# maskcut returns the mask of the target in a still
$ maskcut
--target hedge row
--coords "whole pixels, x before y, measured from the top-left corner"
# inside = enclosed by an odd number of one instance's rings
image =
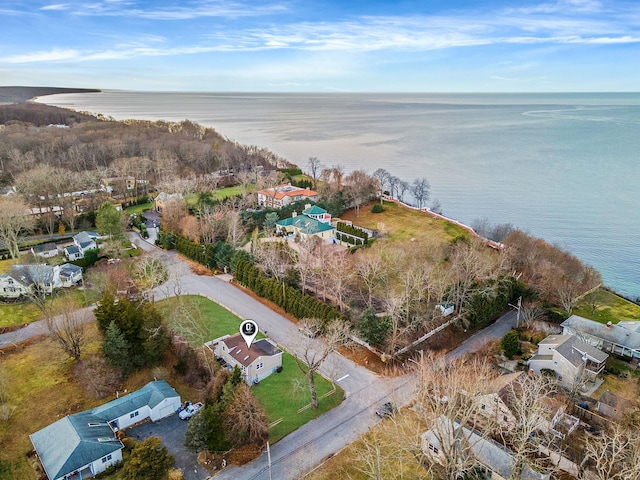
[[[368,233],[362,229],[352,226],[346,224],[342,222],[338,222],[336,228],[338,232],[341,232],[358,237],[364,241],[361,243],[366,243],[368,240]],[[353,241],[345,240],[349,243],[354,243]]]
[[[235,277],[238,282],[258,295],[271,301],[289,313],[298,318],[316,318],[321,320],[325,323],[336,318],[344,318],[335,307],[324,303],[291,287],[287,286],[275,279],[265,276],[260,269],[247,260],[239,260],[235,269]]]

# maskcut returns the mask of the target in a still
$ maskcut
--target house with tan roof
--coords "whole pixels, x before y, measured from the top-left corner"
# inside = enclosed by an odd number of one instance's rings
[[[305,188],[297,187],[290,184],[284,184],[275,187],[261,190],[257,192],[258,203],[261,207],[276,208],[280,208],[295,202],[303,200],[313,201],[314,202],[318,200],[318,194],[316,191]]]
[[[214,350],[216,357],[222,359],[231,369],[237,365],[241,371],[246,383],[250,385],[258,382],[272,374],[282,367],[282,350],[278,348],[274,342],[266,338],[254,340],[249,348],[240,333],[230,336],[226,336],[215,341]]]

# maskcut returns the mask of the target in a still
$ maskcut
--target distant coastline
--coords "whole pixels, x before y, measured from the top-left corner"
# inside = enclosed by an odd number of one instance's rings
[[[37,97],[42,96],[58,94],[77,93],[98,93],[102,91],[98,89],[76,88],[48,87],[9,86],[0,86],[0,103],[25,103]]]

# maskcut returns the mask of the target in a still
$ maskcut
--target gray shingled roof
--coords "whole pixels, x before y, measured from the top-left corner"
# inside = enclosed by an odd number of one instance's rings
[[[614,324],[609,326],[576,315],[572,315],[560,325],[564,328],[568,328],[573,331],[590,335],[621,346],[640,351],[640,333],[634,331]]]
[[[123,444],[115,438],[112,429],[105,423],[98,423],[88,410],[64,418],[29,436],[30,437],[49,479],[56,479],[81,468],[94,461],[118,450],[123,448]]]
[[[436,421],[436,425],[421,436],[437,448],[441,450],[441,446],[438,436],[452,435],[451,428],[458,432],[461,427],[462,429],[461,435],[456,435],[460,442],[465,442],[470,452],[476,460],[500,475],[502,478],[510,478],[515,462],[512,452],[496,442],[492,440],[484,438],[476,431],[463,426],[455,419],[452,426],[450,420],[444,416],[440,416]],[[525,465],[520,476],[520,480],[544,480],[549,478],[549,475],[533,470],[530,466]]]
[[[61,276],[70,277],[77,273],[82,271],[82,268],[76,265],[70,263],[66,263],[61,266],[59,272]]]
[[[164,381],[151,382],[139,390],[126,395],[91,410],[93,416],[97,419],[104,421],[111,421],[121,416],[134,411],[146,405],[152,408],[156,406],[166,398],[179,397],[178,393]]]
[[[582,364],[584,354],[593,361],[600,363],[604,362],[608,357],[608,355],[600,350],[586,343],[573,335],[553,335],[559,343],[555,350],[575,366],[578,367]]]
[[[163,399],[180,396],[166,381],[155,381],[147,384],[141,389],[90,410],[68,416],[30,435],[32,443],[49,478],[55,479],[81,468],[90,463],[122,448],[122,443],[116,439],[108,422],[147,405],[152,408],[158,405]]]
[[[43,284],[47,283],[52,283],[53,279],[53,267],[43,264],[22,264],[20,265],[12,265],[10,268],[9,275],[21,284],[28,287],[34,283]]]

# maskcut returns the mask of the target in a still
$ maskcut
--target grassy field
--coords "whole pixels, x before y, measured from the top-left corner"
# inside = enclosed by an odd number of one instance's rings
[[[418,433],[426,431],[427,427],[414,412],[401,410],[394,420],[385,420],[324,463],[318,468],[304,477],[305,480],[331,480],[336,479],[367,480],[373,478],[417,479],[431,478],[420,464],[412,445]]]
[[[222,200],[229,197],[237,195],[242,194],[244,191],[242,186],[233,186],[220,189],[214,190],[213,200]],[[190,207],[194,207],[197,203],[198,199],[198,195],[194,193],[187,196],[186,199],[187,205]]]
[[[269,430],[269,438],[271,442],[275,442],[297,429],[311,420],[339,405],[343,399],[344,393],[340,387],[336,386],[334,392],[325,398],[321,398],[324,394],[329,392],[334,388],[332,383],[319,375],[315,376],[319,405],[318,409],[309,408],[298,414],[297,410],[311,402],[311,398],[307,379],[297,366],[294,358],[289,354],[285,352],[283,356],[283,371],[271,375],[252,388],[254,394],[266,411],[268,420],[271,423],[281,418],[284,420]]]
[[[42,312],[32,303],[27,301],[23,303],[16,303],[0,304],[0,328],[4,328],[33,322],[43,318]],[[97,293],[90,290],[80,290],[76,288],[72,288],[68,290],[58,290],[54,298],[54,306],[67,304],[71,302],[80,307],[91,305],[99,299]]]
[[[241,319],[220,305],[204,297],[196,295],[185,295],[179,299],[174,297],[158,301],[156,305],[172,328],[186,338],[189,343],[195,346],[200,346],[206,342],[220,337],[224,335],[238,332]],[[183,302],[184,308],[180,306],[179,302]]]
[[[637,305],[611,292],[601,289],[596,294],[596,308],[594,313],[592,310],[592,305],[588,298],[583,301],[573,312],[576,315],[596,321],[605,324],[610,321],[615,324],[622,320],[640,320],[640,306]]]
[[[340,404],[343,398],[343,392],[338,386],[334,393],[325,399],[319,400],[318,410],[308,409],[298,415],[297,410],[311,402],[307,379],[297,366],[293,357],[285,352],[283,356],[283,371],[277,374],[273,374],[260,382],[258,386],[253,387],[254,394],[264,408],[270,423],[281,418],[285,419],[270,430],[270,440],[274,442],[290,433],[309,421]],[[226,334],[237,333],[242,320],[224,308],[204,297],[192,295],[183,297],[180,301],[187,302],[188,307],[184,309],[178,304],[179,300],[174,297],[157,302],[158,307],[172,327],[183,335],[192,345],[197,346]],[[316,379],[318,398],[333,389],[333,384],[317,374]],[[257,338],[265,338],[261,332]]]
[[[74,362],[64,355],[56,344],[47,338],[41,341],[11,349],[5,349],[0,356],[0,383],[6,396],[6,403],[10,405],[12,413],[8,421],[0,420],[0,480],[36,480],[38,477],[30,462],[37,465],[37,459],[26,456],[33,448],[30,442],[28,435],[54,422],[67,415],[95,407],[115,398],[115,392],[106,399],[93,399],[83,390],[73,374]],[[133,391],[139,389],[158,375],[166,380],[185,398],[196,398],[197,392],[183,384],[179,376],[172,367],[178,361],[169,354],[164,364],[155,370],[144,369],[130,376],[121,386],[120,391],[126,390]],[[100,352],[102,338],[94,322],[84,326],[87,337],[87,343],[84,348],[83,359],[88,354]]]
[[[341,218],[352,221],[356,225],[381,232],[389,241],[405,242],[415,238],[415,241],[425,241],[448,242],[458,237],[468,237],[469,233],[461,227],[446,221],[435,218],[426,213],[399,206],[391,202],[384,202],[384,212],[375,214],[371,212],[373,205],[379,202],[372,202],[360,208],[360,214],[357,218],[353,209],[346,212]]]
[[[153,202],[150,202],[141,204],[137,205],[134,205],[126,208],[124,211],[125,214],[130,215],[134,213],[138,214],[151,209],[154,208],[155,203]]]

